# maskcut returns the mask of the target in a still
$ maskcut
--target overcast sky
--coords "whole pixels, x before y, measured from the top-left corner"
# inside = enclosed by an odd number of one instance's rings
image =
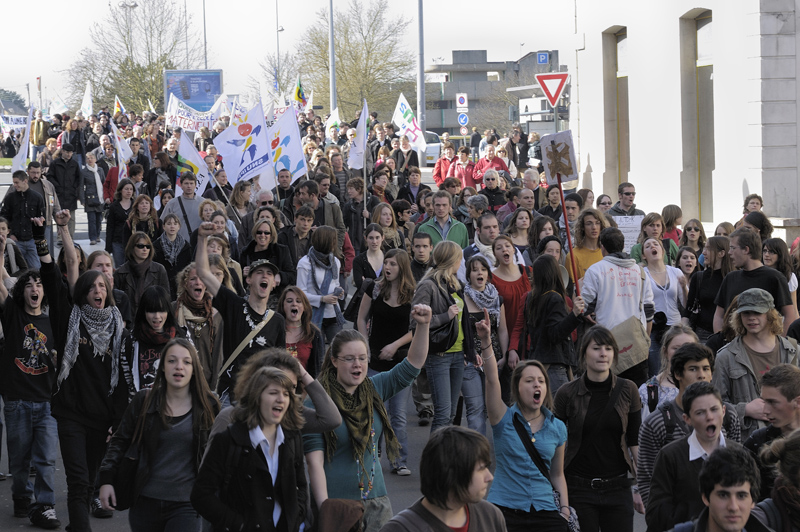
[[[443,58],[446,64],[452,61],[452,50],[487,49],[489,61],[512,61],[529,52],[544,49],[560,49],[562,63],[572,64],[574,56],[573,16],[572,2],[551,2],[515,1],[504,3],[488,3],[477,0],[427,0],[424,4],[424,23],[425,65],[433,64],[433,58]],[[0,79],[0,87],[15,91],[27,98],[25,83],[30,83],[32,100],[37,104],[36,77],[43,76],[42,98],[52,96],[53,91],[66,98],[64,75],[58,74],[76,59],[78,51],[91,44],[88,28],[105,16],[109,0],[82,0],[66,4],[61,0],[36,0],[34,9],[30,3],[8,0],[4,6],[5,68]],[[208,65],[210,69],[223,69],[224,90],[229,94],[244,93],[247,89],[248,76],[257,66],[257,60],[276,48],[276,0],[205,0],[208,35]],[[278,0],[279,24],[284,27],[280,42],[281,50],[295,49],[307,25],[317,21],[316,12],[328,8],[328,0],[307,0],[300,3],[287,0]],[[407,49],[416,54],[418,39],[416,1],[391,1],[390,10],[394,16],[405,16],[412,21],[403,41]],[[202,34],[203,0],[186,0],[188,10],[195,26]],[[334,0],[334,6],[346,6],[348,0]],[[248,23],[253,23],[253,31],[246,30]]]

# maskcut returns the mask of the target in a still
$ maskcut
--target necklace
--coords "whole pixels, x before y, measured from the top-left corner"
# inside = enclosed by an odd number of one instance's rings
[[[367,474],[365,466],[362,464],[360,459],[356,456],[357,473],[357,477],[360,494],[362,500],[366,500],[373,488],[373,484],[374,480],[377,457],[377,450],[374,427],[371,427],[370,434],[370,438],[372,442],[372,464],[368,482],[366,493],[364,487],[364,481],[362,478],[362,470],[364,474],[364,478],[366,478]]]
[[[542,413],[540,409],[539,414],[529,419],[525,418],[528,423],[531,430],[531,442],[534,443],[536,442],[535,434],[541,427],[534,428],[534,423],[540,418],[542,418]],[[538,423],[535,424],[538,425]]]

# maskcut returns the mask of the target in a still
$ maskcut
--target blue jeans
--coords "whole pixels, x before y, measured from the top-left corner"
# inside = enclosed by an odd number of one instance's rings
[[[428,377],[434,409],[434,415],[431,427],[431,432],[443,427],[451,425],[453,421],[460,392],[464,373],[464,356],[463,351],[452,353],[430,353],[425,364]]]
[[[550,383],[550,391],[552,396],[554,397],[558,389],[564,384],[569,383],[569,378],[566,365],[561,364],[550,364],[548,367],[548,375]]]
[[[9,472],[13,479],[11,496],[15,499],[30,499],[31,495],[35,496],[36,504],[45,505],[55,505],[55,467],[58,441],[56,420],[50,415],[50,402],[38,402],[7,400],[5,404],[5,420],[8,427],[7,443],[9,463]],[[37,472],[34,485],[29,478],[31,463]]]
[[[201,520],[189,501],[183,502],[167,501],[140,496],[129,510],[129,523],[132,532],[200,532]]]
[[[121,243],[112,242],[112,254],[114,261],[114,265],[115,269],[119,267],[126,262],[125,255],[125,245]]]
[[[656,333],[651,331],[651,340],[648,359],[648,377],[652,377],[658,374],[661,366],[661,344],[656,341]]]
[[[390,423],[401,446],[399,460],[392,466],[396,468],[403,466],[407,466],[408,454],[407,415],[407,406],[411,390],[410,386],[402,389],[393,397],[386,401],[386,404],[390,418]]]
[[[471,363],[467,363],[464,370],[461,390],[464,400],[468,427],[484,435],[486,434],[486,415],[484,389],[484,374]]]
[[[38,145],[31,144],[31,148],[30,159],[32,161],[37,161],[38,159],[38,155],[45,150],[46,146],[47,145],[36,146]]]
[[[86,211],[86,213],[88,220],[88,229],[90,241],[96,241],[100,239],[102,228],[103,212]]]
[[[27,264],[29,269],[40,269],[40,260],[37,252],[35,243],[33,239],[24,241],[20,240],[15,242]]]

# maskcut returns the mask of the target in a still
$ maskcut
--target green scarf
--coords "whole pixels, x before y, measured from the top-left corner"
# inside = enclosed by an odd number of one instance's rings
[[[384,427],[384,435],[389,459],[393,462],[399,458],[400,445],[390,423],[388,414],[383,401],[377,392],[371,379],[367,378],[360,384],[352,395],[347,393],[337,379],[336,369],[332,365],[323,371],[319,377],[320,383],[336,405],[348,430],[356,459],[364,466],[364,453],[369,443],[369,439],[373,418],[373,411],[377,411],[379,417]],[[327,458],[330,462],[336,449],[337,438],[333,430],[323,434]]]

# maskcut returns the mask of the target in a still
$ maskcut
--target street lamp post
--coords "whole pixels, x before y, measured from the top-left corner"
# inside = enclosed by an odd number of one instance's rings
[[[131,14],[133,10],[138,7],[138,3],[134,0],[121,0],[117,5],[126,12],[126,33],[128,41],[130,48],[130,52],[131,58],[133,55],[133,44],[131,28]]]
[[[203,15],[204,37],[204,59],[205,69],[208,69],[207,54],[207,44],[206,21],[206,17],[205,0],[203,0]]]
[[[280,55],[280,32],[284,31],[284,28],[279,24],[278,1],[279,0],[275,0],[276,10],[276,84],[279,86],[275,89],[280,93],[280,64],[281,60]]]

